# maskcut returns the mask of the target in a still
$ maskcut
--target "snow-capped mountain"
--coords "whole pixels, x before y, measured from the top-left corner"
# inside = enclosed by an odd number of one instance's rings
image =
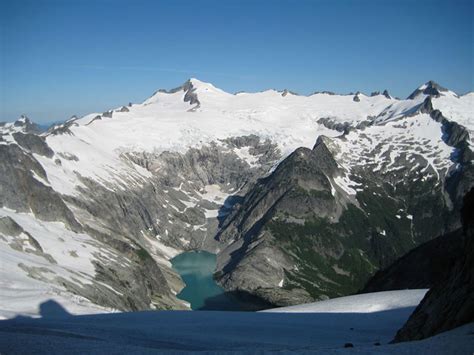
[[[40,133],[41,129],[26,116],[22,115],[19,119],[14,122],[0,122],[0,128],[3,133],[2,134],[6,135],[5,132],[7,132],[11,134],[19,132],[24,133]]]
[[[420,87],[406,100],[396,100],[387,93],[338,95],[326,92],[301,97],[287,90],[231,94],[192,78],[177,89],[159,90],[141,104],[131,104],[108,111],[71,119],[41,135],[24,128],[26,120],[0,126],[0,249],[2,264],[0,281],[2,314],[32,313],[42,300],[56,298],[76,312],[93,309],[127,310],[161,308],[186,308],[186,304],[175,297],[183,285],[168,260],[184,250],[202,249],[218,253],[218,279],[228,290],[244,290],[280,305],[349,293],[365,282],[371,273],[421,243],[459,226],[456,213],[462,196],[473,183],[472,167],[473,93],[460,96],[430,81]]]

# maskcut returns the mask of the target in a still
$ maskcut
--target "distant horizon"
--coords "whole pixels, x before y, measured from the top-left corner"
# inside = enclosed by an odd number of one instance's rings
[[[420,85],[431,80],[461,95],[474,90],[473,51],[473,0],[428,0],[408,1],[349,0],[329,1],[325,0],[199,1],[184,0],[178,4],[163,1],[91,0],[17,0],[0,3],[1,44],[0,49],[0,121],[14,121],[22,114],[41,124],[66,120],[74,115],[81,116],[134,102],[142,102],[159,88],[172,89],[192,77],[209,82],[227,92],[257,92],[269,89],[287,89],[306,96],[316,91],[330,91],[343,94],[360,91],[368,94],[386,89],[395,97],[405,98]]]
[[[194,78],[189,78],[181,83],[181,84],[166,88],[162,87],[158,88],[148,96],[136,102],[131,102],[134,104],[139,104],[145,101],[160,90],[171,90],[179,87],[189,80],[195,79],[205,83],[209,83],[219,89],[231,94],[246,93],[250,94],[272,90],[280,92],[287,90],[300,96],[308,96],[325,91],[331,91],[329,90],[316,90],[307,94],[299,93],[289,88],[269,88],[256,91],[252,91],[242,90],[233,92],[229,92],[211,82],[203,80],[193,77]],[[79,118],[89,114],[105,112],[122,106],[126,106],[129,102],[124,102],[123,104],[112,107],[107,107],[102,110],[91,111],[80,114],[72,114],[71,116],[49,121],[38,121],[26,113],[22,113],[18,117],[8,120],[0,120],[0,122],[14,122],[24,116],[25,116],[32,122],[40,126],[45,127],[64,122],[75,116]],[[462,93],[457,92],[448,87],[445,86],[435,80],[428,80],[428,81],[421,83],[410,91],[404,96],[400,97],[397,96],[397,99],[404,100],[414,91],[422,85],[432,81],[449,90],[454,91],[457,95],[462,96],[474,92],[473,90]],[[359,90],[346,93],[338,92],[334,92],[335,95],[354,95],[359,92],[369,97],[374,92],[379,92],[381,95],[384,90],[387,90],[390,95],[395,98],[396,96],[392,94],[389,88],[384,88],[379,90],[373,90],[370,92],[366,92]]]

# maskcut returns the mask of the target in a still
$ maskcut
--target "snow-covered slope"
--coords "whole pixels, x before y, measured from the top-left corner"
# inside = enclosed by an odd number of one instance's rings
[[[21,214],[5,209],[0,209],[0,224],[7,218],[12,218],[24,229],[17,235],[0,235],[0,258],[1,262],[0,273],[0,318],[10,318],[18,314],[27,315],[35,315],[39,313],[38,305],[50,299],[58,300],[71,314],[84,314],[104,312],[108,312],[112,310],[95,305],[84,297],[72,294],[54,280],[57,279],[74,284],[79,288],[86,284],[91,285],[95,275],[94,262],[99,262],[101,255],[107,259],[108,252],[89,236],[83,233],[75,233],[65,228],[64,224],[60,222],[41,222],[36,219],[33,214]]]
[[[66,190],[62,182],[70,177],[69,171],[75,171],[84,176],[93,177],[99,181],[117,177],[117,173],[126,172],[140,180],[143,171],[134,172],[119,159],[120,153],[134,151],[159,153],[165,151],[185,152],[191,147],[197,147],[231,137],[245,136],[255,134],[264,139],[270,139],[277,144],[285,156],[300,146],[312,146],[316,137],[321,134],[332,136],[341,134],[318,123],[319,118],[330,118],[338,122],[347,122],[355,124],[377,114],[395,101],[380,95],[373,97],[361,96],[360,102],[354,102],[352,96],[317,94],[308,97],[289,94],[284,96],[279,92],[271,90],[253,94],[244,93],[232,95],[196,79],[190,79],[191,89],[172,92],[158,92],[143,103],[113,111],[111,117],[94,113],[74,121],[69,128],[71,135],[49,134],[46,139],[48,144],[56,153],[74,153],[78,157],[78,161],[72,161],[60,169],[54,169],[54,165],[46,168],[51,175],[61,177],[52,185],[66,193],[73,193],[70,189]],[[183,100],[190,90],[199,98],[200,104],[194,109],[190,110],[191,105]]]
[[[304,313],[368,313],[385,311],[409,307],[416,307],[424,296],[428,290],[399,290],[395,291],[388,291],[342,297],[306,304],[270,309],[262,312]]]
[[[350,353],[373,354],[467,354],[473,349],[472,324],[423,341],[389,345],[395,333],[419,302],[425,291],[400,291],[396,293],[385,293],[362,295],[357,298],[340,299],[337,307],[326,302],[311,307],[319,313],[284,313],[200,312],[136,312],[72,317],[61,313],[60,306],[51,302],[44,304],[42,318],[38,319],[19,318],[0,322],[0,353],[20,353],[27,349],[29,353],[40,354],[79,353],[98,354],[150,354],[167,352],[178,353],[268,353],[329,354]],[[360,308],[359,301],[367,305],[372,301],[381,307],[368,313]],[[351,344],[353,348],[345,348],[346,344]]]
[[[471,144],[473,144],[474,120],[474,93],[470,92],[457,98],[450,96],[441,96],[433,100],[433,104],[434,108],[439,109],[447,118],[456,122],[465,127],[470,131],[471,135]]]
[[[114,180],[119,185],[126,183],[119,178],[121,172],[139,184],[140,179],[149,177],[149,173],[134,165],[127,165],[120,158],[121,153],[133,151],[159,153],[165,151],[185,152],[191,147],[198,147],[227,138],[254,134],[277,143],[284,157],[299,147],[312,147],[318,135],[336,136],[342,134],[321,123],[320,119],[326,119],[335,124],[340,123],[355,126],[365,121],[383,124],[409,114],[415,114],[418,107],[427,96],[421,92],[411,100],[398,100],[380,95],[370,97],[358,93],[359,102],[351,95],[314,94],[310,96],[302,96],[270,90],[257,93],[241,93],[233,95],[196,79],[190,79],[187,85],[169,92],[159,91],[142,103],[115,109],[102,114],[94,113],[69,122],[69,134],[49,134],[46,138],[48,145],[58,154],[74,154],[78,157],[60,168],[43,161],[55,189],[68,194],[74,193],[74,184],[81,185],[74,179],[72,171],[99,181]],[[434,106],[446,110],[449,117],[468,127],[473,126],[472,107],[472,93],[459,98],[449,92],[434,99]],[[199,100],[198,104],[191,105],[184,100],[191,91]],[[420,132],[426,135],[424,127],[416,124]],[[435,138],[440,139],[440,135],[435,131]],[[388,136],[392,132],[385,130]]]

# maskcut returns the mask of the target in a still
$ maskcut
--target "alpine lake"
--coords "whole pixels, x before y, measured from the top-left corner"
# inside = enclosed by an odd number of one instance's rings
[[[171,260],[173,269],[177,271],[186,285],[176,297],[190,303],[192,310],[238,311],[250,311],[267,308],[259,302],[251,297],[244,297],[240,294],[225,292],[225,290],[217,284],[213,277],[216,266],[216,255],[205,251],[190,251],[178,255]]]

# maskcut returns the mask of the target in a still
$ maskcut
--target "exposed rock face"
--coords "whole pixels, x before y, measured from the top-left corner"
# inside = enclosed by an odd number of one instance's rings
[[[458,257],[458,262],[445,277],[434,285],[430,290],[404,326],[398,332],[395,338],[395,342],[423,339],[468,323],[474,321],[474,189],[471,189],[464,199],[464,205],[462,211],[464,242],[463,252]]]
[[[379,95],[382,95],[388,99],[391,99],[391,97],[388,92],[389,91],[385,90],[381,94],[380,91],[375,91],[370,94],[370,97],[374,97]]]
[[[281,163],[272,175],[259,181],[251,192],[247,194],[241,204],[242,208],[239,213],[229,217],[224,221],[223,230],[217,237],[220,241],[231,242],[241,236],[241,239],[219,254],[217,278],[227,289],[253,291],[260,296],[266,296],[268,301],[277,305],[281,305],[310,300],[310,296],[304,289],[296,287],[292,290],[279,289],[275,287],[285,278],[284,269],[292,270],[292,262],[278,246],[284,249],[283,245],[284,241],[277,237],[266,224],[277,223],[279,219],[297,223],[315,215],[336,219],[341,212],[330,193],[331,185],[325,174],[331,175],[336,173],[337,167],[321,138],[313,150],[302,148],[297,150]],[[304,199],[297,198],[304,195]]]
[[[21,234],[24,231],[22,227],[17,224],[14,220],[9,217],[1,217],[0,220],[0,232],[4,233],[5,234],[13,236],[17,236]]]
[[[196,88],[194,87],[192,82],[191,79],[187,80],[184,84],[180,86],[170,90],[162,89],[157,90],[152,96],[152,97],[157,93],[166,93],[171,94],[176,93],[180,91],[184,91],[185,95],[184,96],[184,102],[188,102],[190,105],[194,105],[193,107],[188,110],[189,111],[193,111],[199,108],[201,103],[200,102],[196,92]]]
[[[192,83],[191,81],[187,81],[184,85],[183,87],[183,91],[185,91],[184,102],[188,102],[192,105],[197,105],[193,108],[196,108],[200,106],[200,102],[198,98]]]
[[[281,94],[283,98],[284,97],[288,95],[289,94],[295,95],[297,96],[298,94],[296,92],[286,89],[285,88]]]
[[[15,122],[14,125],[16,127],[21,127],[23,131],[23,132],[37,134],[41,132],[41,129],[33,122],[30,119],[24,115],[22,115],[20,119]]]
[[[19,119],[12,123],[4,122],[0,122],[0,142],[2,138],[2,135],[10,133],[16,133],[20,132],[25,134],[29,133],[33,134],[37,134],[41,133],[40,127],[33,122],[27,117],[23,114]]]
[[[166,309],[182,309],[186,307],[176,301],[169,284],[162,269],[156,263],[148,252],[140,247],[136,248],[135,243],[130,241],[120,243],[117,241],[109,243],[122,255],[131,261],[127,269],[116,264],[96,263],[96,274],[95,279],[108,285],[118,292],[112,292],[103,288],[93,287],[78,287],[71,283],[67,284],[69,289],[78,294],[82,295],[91,300],[95,303],[115,309],[128,310],[146,310],[151,308]]]
[[[10,248],[22,253],[31,253],[45,260],[40,268],[26,261],[17,266],[31,278],[83,297],[95,304],[120,310],[169,309],[187,308],[174,296],[183,286],[181,279],[167,264],[169,258],[184,250],[206,249],[215,253],[220,247],[214,237],[221,218],[231,211],[233,205],[254,181],[271,167],[281,154],[275,144],[253,135],[230,138],[182,153],[172,152],[153,153],[137,152],[125,152],[120,159],[129,164],[137,164],[148,170],[150,175],[147,181],[138,182],[126,176],[121,177],[124,184],[120,189],[114,182],[99,182],[79,175],[82,185],[77,187],[79,194],[63,195],[52,189],[47,175],[36,154],[59,165],[80,162],[78,156],[64,152],[54,153],[43,137],[29,133],[15,132],[10,135],[11,144],[0,144],[0,206],[19,213],[33,212],[35,218],[45,221],[61,221],[75,233],[81,233],[93,239],[90,243],[101,248],[92,260],[95,270],[91,280],[85,281],[78,276],[66,277],[53,268],[57,263],[52,256],[43,252],[42,244],[11,217],[0,217],[0,239],[7,241]],[[76,123],[72,120],[49,134],[71,133],[69,127]],[[78,257],[77,250],[70,248],[71,259]],[[69,243],[60,237],[59,243]]]
[[[63,222],[73,235],[86,233],[101,245],[102,251],[93,262],[96,267],[95,282],[81,282],[74,278],[67,278],[53,270],[56,266],[57,262],[51,255],[44,253],[42,245],[34,236],[34,232],[28,232],[11,217],[0,217],[0,238],[5,239],[14,251],[33,254],[44,259],[41,267],[33,266],[25,261],[18,265],[22,269],[32,278],[50,284],[51,288],[59,287],[87,299],[96,304],[120,310],[139,310],[150,309],[151,305],[160,308],[184,308],[183,304],[177,301],[172,293],[166,277],[151,255],[141,247],[139,242],[132,239],[125,228],[112,230],[107,234],[89,226],[90,220],[83,219],[85,211],[81,212],[80,208],[86,206],[83,200],[68,199],[51,188],[48,177],[40,163],[35,158],[33,153],[54,159],[53,151],[48,147],[43,138],[35,135],[17,132],[13,134],[16,144],[0,145],[0,206],[24,214],[32,213],[37,220]],[[112,216],[113,207],[107,215],[103,205],[97,209],[96,217]],[[59,238],[58,243],[69,243],[58,236],[53,236]],[[100,196],[100,188],[95,188],[96,197]],[[76,251],[71,250],[71,258],[77,257]],[[82,224],[78,222],[76,215],[81,219]],[[77,215],[72,214],[71,207]],[[122,216],[122,221],[128,220]],[[85,193],[84,198],[89,198]],[[176,280],[178,287],[180,282]]]
[[[353,122],[341,122],[340,120],[336,120],[330,117],[323,117],[319,118],[317,122],[321,124],[327,128],[346,134],[350,132],[351,130],[355,129],[359,129],[361,130],[373,124],[374,117],[368,116],[366,121],[361,121],[356,124]]]
[[[423,105],[432,122],[440,122],[445,134],[442,140],[460,153],[450,158],[457,163],[457,170],[442,169],[429,173],[434,179],[420,178],[418,167],[426,165],[422,147],[417,149],[408,156],[406,151],[394,154],[394,135],[385,141],[375,136],[365,136],[376,127],[368,123],[362,134],[345,128],[345,133],[336,139],[320,138],[312,151],[301,147],[283,161],[271,175],[258,181],[221,225],[217,238],[229,244],[218,256],[217,280],[228,290],[243,290],[265,297],[267,301],[277,305],[299,302],[303,299],[321,299],[349,294],[361,289],[373,272],[386,267],[415,247],[447,232],[454,231],[460,227],[459,212],[463,192],[473,185],[472,165],[469,160],[461,157],[471,155],[465,128],[459,125],[453,125],[430,107],[429,97]],[[443,253],[443,245],[449,244],[451,258],[445,258],[445,266],[452,263],[452,257],[459,249],[459,233],[453,232],[451,242],[444,239],[414,252],[407,260],[413,263],[418,255]],[[376,139],[378,144],[367,151],[368,156],[359,163],[347,153],[340,153],[341,145],[353,139],[360,148],[364,139]],[[415,277],[407,280],[406,285],[431,285],[441,276],[442,271],[429,263],[420,265],[420,273],[431,270],[421,281]],[[398,157],[386,166],[372,167],[367,162],[374,156],[384,157],[389,155]],[[348,178],[364,188],[351,192],[340,186],[341,180]],[[388,280],[380,280],[384,288],[399,287]],[[401,129],[414,124],[407,121],[393,125]],[[352,165],[349,177],[343,167],[347,162]],[[317,122],[327,125],[334,124],[330,119],[321,119]],[[406,138],[402,138],[403,144],[417,144]],[[390,271],[394,274],[405,272],[397,267]],[[454,129],[443,129],[448,125]]]
[[[15,140],[20,146],[29,151],[46,157],[51,158],[54,154],[54,153],[45,142],[44,138],[39,136],[35,134],[26,134],[19,132],[12,134]]]
[[[341,132],[347,132],[351,127],[351,123],[347,122],[342,122],[336,121],[332,119],[329,117],[321,117],[323,118],[318,119],[318,123],[319,123],[330,129],[332,129]]]
[[[81,227],[72,213],[64,203],[57,192],[52,189],[48,184],[46,174],[42,166],[29,154],[24,151],[17,145],[9,144],[11,145],[0,145],[0,191],[0,205],[17,211],[26,212],[32,211],[37,218],[47,221],[62,221],[74,231],[80,231]],[[20,134],[21,142],[25,145],[24,135]],[[40,145],[47,153],[49,149],[44,147]],[[39,146],[33,145],[35,150]],[[40,140],[35,143],[43,141]]]
[[[57,126],[54,126],[49,129],[47,133],[52,135],[56,135],[67,134],[72,135],[72,133],[69,128],[72,126],[77,126],[77,123],[75,122],[78,118],[74,116],[64,123]],[[93,119],[101,119],[101,118],[100,114]]]
[[[442,124],[442,139],[448,145],[456,149],[451,158],[457,165],[456,170],[452,171],[446,182],[446,189],[454,205],[456,211],[460,210],[462,206],[463,198],[471,188],[474,180],[474,166],[472,162],[474,159],[474,154],[471,149],[469,132],[467,128],[453,121],[447,119],[439,110],[433,109],[431,98],[427,97],[419,109],[422,112],[429,114],[432,119]],[[459,227],[459,218],[458,221],[457,227]]]
[[[428,83],[417,89],[411,94],[408,97],[408,99],[415,99],[418,95],[422,94],[431,96],[432,97],[439,97],[442,92],[444,92],[448,91],[447,89],[441,86],[433,81],[429,81]]]
[[[315,92],[311,95],[321,94],[325,94],[333,96],[336,95],[334,92],[330,91],[317,91]]]
[[[423,289],[430,288],[443,279],[449,274],[463,252],[464,244],[464,238],[461,228],[451,233],[434,239],[419,246],[406,254],[385,269],[377,271],[360,292],[365,293],[406,289]]]
[[[98,115],[94,117],[91,121],[86,124],[89,125],[96,121],[101,120],[102,120],[102,116],[100,115]]]
[[[215,253],[219,248],[219,243],[214,238],[220,219],[210,218],[207,211],[216,211],[216,215],[223,216],[232,209],[232,201],[224,203],[220,195],[226,196],[245,192],[248,185],[264,172],[280,155],[274,144],[266,142],[255,136],[236,137],[198,149],[191,149],[185,153],[165,152],[157,154],[139,152],[124,154],[123,159],[132,161],[142,166],[155,175],[147,182],[135,187],[124,190],[112,190],[83,177],[82,181],[86,188],[82,189],[79,197],[64,197],[68,204],[74,206],[77,214],[83,216],[94,216],[95,220],[100,221],[105,229],[101,234],[91,231],[93,235],[126,255],[139,255],[138,269],[127,271],[120,267],[110,270],[97,262],[97,278],[119,290],[123,289],[123,284],[117,282],[115,275],[121,275],[120,280],[137,280],[126,287],[135,294],[124,304],[112,297],[108,300],[101,295],[99,304],[111,307],[119,305],[126,309],[146,309],[146,300],[152,301],[160,308],[175,308],[180,306],[171,294],[168,285],[178,292],[182,284],[176,274],[168,268],[158,267],[153,260],[153,256],[162,252],[155,245],[157,240],[176,252],[184,250],[208,250]],[[245,148],[259,165],[252,166],[246,161],[238,157],[237,152]],[[88,298],[98,300],[85,289],[76,291]],[[206,196],[207,192],[217,190],[218,201]],[[145,287],[144,283],[151,273],[156,282]],[[126,245],[130,243],[135,246],[131,248]],[[116,237],[107,239],[106,235]]]
[[[121,215],[126,214],[131,217],[138,213],[138,217],[148,216],[146,223],[135,224],[129,218],[123,228],[142,229],[159,235],[171,245],[182,250],[202,249],[214,252],[219,248],[214,236],[221,221],[230,211],[234,203],[238,201],[256,179],[269,169],[281,155],[274,144],[268,141],[262,141],[256,136],[235,137],[197,149],[189,149],[186,153],[166,152],[158,154],[127,154],[128,158],[152,172],[156,175],[148,193],[143,186],[137,194],[135,204],[128,199],[127,203],[119,203],[118,206],[126,206],[128,212],[117,211],[116,221],[111,224],[122,226]],[[248,161],[238,156],[242,150],[247,152],[252,160]],[[216,211],[217,220],[206,218],[207,211]],[[216,196],[206,197],[206,192],[215,191]],[[97,210],[101,210],[102,202],[96,205]],[[115,202],[109,207],[114,209]],[[139,207],[149,203],[153,205]],[[138,212],[143,209],[143,213]]]
[[[370,189],[356,200],[340,191],[334,191],[334,180],[343,173],[334,159],[330,139],[320,138],[313,150],[302,148],[297,150],[278,166],[271,176],[259,181],[243,200],[240,209],[225,220],[217,238],[232,244],[219,254],[217,279],[226,289],[235,290],[241,289],[262,295],[268,295],[268,301],[278,305],[291,303],[289,295],[294,292],[294,303],[300,302],[302,293],[306,299],[320,299],[354,292],[356,285],[362,286],[372,271],[393,261],[395,256],[408,251],[410,245],[429,239],[430,231],[417,231],[417,241],[413,241],[414,231],[410,231],[410,223],[390,222],[390,227],[397,235],[395,244],[380,234],[383,229],[378,223],[381,207],[374,206]],[[371,182],[374,189],[387,196],[385,210],[391,203],[393,211],[406,208],[398,196],[393,202],[392,192],[377,190],[377,183]],[[359,176],[365,176],[364,184],[376,177],[367,175],[367,171],[361,171]],[[373,218],[364,216],[363,210],[373,214]],[[362,265],[357,270],[353,269],[354,264]],[[278,290],[271,293],[268,289]],[[370,201],[370,212],[367,208]]]
[[[14,249],[20,250],[26,252],[41,254],[43,253],[41,246],[36,240],[10,217],[0,217],[0,233],[10,236],[14,240],[10,241],[10,246]],[[27,244],[28,248],[25,247]],[[55,262],[54,260],[51,261]]]

